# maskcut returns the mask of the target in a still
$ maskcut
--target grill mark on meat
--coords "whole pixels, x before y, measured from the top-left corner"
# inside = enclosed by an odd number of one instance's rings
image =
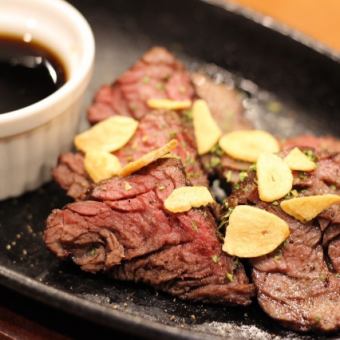
[[[337,207],[332,207],[313,220],[304,224],[296,220],[282,211],[279,206],[263,202],[259,200],[254,172],[249,172],[247,179],[240,184],[241,188],[230,196],[227,201],[229,207],[245,204],[255,205],[277,215],[288,223],[291,231],[290,238],[276,250],[268,255],[257,258],[251,260],[253,281],[257,288],[259,303],[266,313],[288,327],[302,331],[316,330],[321,331],[336,331],[340,329],[340,280],[334,272],[339,272],[339,230],[337,222]],[[329,185],[337,180],[331,176],[339,166],[337,162],[338,142],[334,139],[308,136],[289,140],[283,145],[283,155],[289,152],[291,148],[297,146],[304,150],[313,150],[318,160],[316,171],[303,174],[309,178],[299,195],[313,195],[331,192],[337,194],[339,189]],[[329,266],[324,251],[327,252],[333,264]],[[294,172],[294,178],[299,176],[299,172]],[[327,148],[322,147],[326,142]],[[299,185],[294,188],[299,189]]]
[[[146,283],[180,298],[218,303],[228,303],[245,305],[249,304],[254,293],[253,285],[249,283],[241,264],[237,265],[234,258],[228,256],[222,252],[220,243],[216,235],[216,226],[213,216],[208,208],[194,209],[184,213],[174,214],[165,210],[164,201],[174,188],[188,184],[181,162],[173,158],[158,161],[126,178],[114,178],[96,185],[89,196],[91,200],[71,203],[62,210],[54,210],[48,219],[44,237],[47,247],[61,259],[70,258],[84,270],[91,272],[104,271],[113,278]],[[132,187],[129,191],[124,190],[126,181]],[[227,273],[233,276],[232,282],[228,282]],[[161,191],[159,185],[165,186]]]

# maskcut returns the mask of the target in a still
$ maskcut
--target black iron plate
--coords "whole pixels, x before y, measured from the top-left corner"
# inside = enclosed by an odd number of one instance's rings
[[[334,53],[325,52],[315,43],[308,41],[309,47],[275,30],[267,28],[258,23],[260,17],[250,19],[240,15],[239,10],[227,11],[215,4],[196,0],[138,0],[121,0],[109,1],[73,0],[74,4],[88,19],[94,31],[97,45],[96,69],[83,106],[84,112],[97,88],[104,83],[109,83],[136,60],[146,49],[156,44],[166,46],[182,58],[190,68],[202,68],[218,81],[225,81],[243,89],[249,117],[258,125],[284,137],[304,131],[320,134],[327,133],[340,136],[338,83],[340,83],[340,68]],[[315,335],[303,335],[285,330],[267,317],[255,303],[247,308],[215,306],[181,302],[146,286],[108,280],[103,276],[95,276],[83,273],[69,263],[60,263],[45,249],[41,237],[45,219],[52,209],[63,206],[68,200],[60,189],[53,183],[49,183],[34,192],[28,193],[21,197],[0,202],[0,282],[7,286],[44,303],[113,328],[147,337],[203,338],[212,337],[258,339],[315,338]],[[86,122],[84,117],[81,127],[85,126]]]

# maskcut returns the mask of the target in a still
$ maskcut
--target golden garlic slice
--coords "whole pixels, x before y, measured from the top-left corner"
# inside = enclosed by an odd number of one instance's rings
[[[186,187],[182,187],[174,189],[170,195],[167,198],[164,203],[166,209],[171,212],[178,213],[188,211],[192,208],[196,208],[210,204],[215,202],[211,194],[207,188],[203,186],[188,186]]]
[[[121,165],[119,159],[115,156],[105,151],[99,150],[89,150],[85,155],[84,162],[84,166],[86,171],[95,183],[102,181],[102,180],[110,178],[115,175],[118,175],[121,169]]]
[[[192,111],[193,117],[193,122],[195,135],[198,151],[200,155],[204,154],[210,151],[218,141],[222,133],[220,129],[215,121],[212,116],[207,103],[203,100],[196,100],[193,105]]]
[[[294,198],[287,200],[281,201],[280,205],[284,212],[292,216],[298,220],[302,222],[306,222],[311,220],[321,213],[324,210],[328,208],[334,204],[340,204],[340,195],[330,194],[326,194],[324,195],[319,195],[300,197]]]
[[[171,140],[171,141],[163,146],[148,153],[143,155],[143,156],[136,160],[127,164],[121,169],[120,176],[124,177],[129,175],[137,171],[155,161],[160,158],[164,157],[166,155],[171,151],[176,148],[177,144],[177,140]]]
[[[293,185],[293,176],[288,166],[279,156],[272,154],[261,154],[258,158],[256,166],[258,184],[258,188],[259,196],[261,200],[267,202],[271,202],[281,198],[288,194],[291,190]]]
[[[284,158],[284,160],[291,170],[304,171],[311,171],[315,169],[316,167],[316,163],[310,160],[299,148],[295,147],[294,149],[290,151],[288,155]]]
[[[260,154],[265,152],[268,153],[275,153],[279,151],[279,143],[272,135],[267,132],[260,130],[239,130],[241,131],[236,131],[223,135],[219,142],[220,147],[224,150],[226,154],[236,159],[249,162],[256,162]]]
[[[181,101],[166,99],[149,99],[148,101],[147,99],[147,104],[150,108],[155,109],[174,110],[179,110],[186,109],[190,108],[192,104],[190,100],[185,100]]]
[[[77,149],[82,151],[85,153],[92,150],[99,150],[111,152],[115,151],[123,147],[131,138],[134,134],[138,126],[138,122],[132,118],[123,116],[115,116],[106,119],[84,132],[77,135],[74,140],[75,145]]]
[[[232,212],[229,218],[229,224],[227,228],[222,250],[228,253],[228,254],[244,258],[251,258],[266,255],[274,250],[284,241],[288,238],[290,232],[288,224],[283,220],[277,216],[264,210],[255,207],[244,205],[236,207]]]

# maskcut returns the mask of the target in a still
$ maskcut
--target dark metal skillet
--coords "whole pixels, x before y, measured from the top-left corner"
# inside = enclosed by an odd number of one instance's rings
[[[212,63],[230,71],[237,77],[231,77],[246,93],[246,103],[250,108],[250,115],[258,125],[285,136],[304,131],[308,131],[320,134],[329,133],[340,136],[338,86],[340,78],[340,69],[335,52],[322,49],[316,43],[308,42],[310,48],[272,29],[265,28],[254,21],[260,21],[260,17],[245,18],[238,8],[232,8],[231,12],[212,4],[196,0],[151,1],[145,0],[134,1],[129,0],[103,1],[79,0],[73,2],[87,17],[94,30],[97,44],[97,52],[95,76],[88,91],[84,110],[88,105],[94,92],[101,84],[110,82],[137,59],[146,49],[156,44],[166,46],[187,61],[189,67],[202,67],[218,79],[229,79],[231,75],[205,64]],[[246,309],[187,304],[143,286],[110,281],[103,277],[84,274],[71,265],[59,263],[44,247],[41,238],[44,220],[53,207],[61,207],[68,199],[52,182],[34,192],[0,203],[0,283],[34,298],[68,312],[124,331],[149,337],[205,338],[214,336],[228,338],[254,338],[269,339],[275,336],[283,338],[291,337],[308,338],[313,336],[296,334],[285,330],[264,315],[256,304]],[[274,111],[272,103],[279,103]]]

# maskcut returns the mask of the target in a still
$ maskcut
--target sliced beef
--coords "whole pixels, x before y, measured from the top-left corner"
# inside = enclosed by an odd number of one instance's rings
[[[60,186],[63,189],[67,192],[67,195],[77,200],[85,199],[86,196],[93,183],[91,179],[87,174],[84,167],[84,156],[80,153],[76,153],[68,152],[59,156],[57,166],[53,169],[52,174],[53,178]]]
[[[335,206],[323,213],[317,218],[307,223],[301,223],[283,212],[277,203],[266,203],[259,200],[255,172],[250,171],[247,178],[240,183],[240,189],[234,192],[227,200],[229,209],[241,204],[254,205],[277,215],[288,223],[291,233],[287,241],[276,250],[268,255],[250,260],[253,269],[252,276],[257,289],[259,303],[265,312],[288,327],[303,331],[315,330],[320,331],[335,331],[340,330],[340,279],[337,273],[339,262],[339,240],[338,207]],[[338,192],[336,185],[338,178],[334,176],[339,169],[339,165],[336,160],[338,142],[333,139],[334,144],[332,148],[329,137],[325,139],[309,136],[288,140],[283,146],[283,155],[296,145],[317,159],[317,169],[311,173],[294,171],[294,188],[298,196],[319,194],[331,192]],[[327,258],[324,254],[326,250],[333,263],[328,263]],[[327,149],[320,147],[327,141]]]
[[[190,127],[183,123],[178,113],[170,111],[162,112],[156,111],[145,115],[141,120],[134,137],[121,149],[114,153],[119,159],[122,165],[137,159],[144,154],[164,145],[172,139],[176,138],[179,142],[177,148],[172,152],[182,159],[188,179],[195,185],[202,185],[207,186],[208,182],[199,162],[192,130]],[[67,191],[67,194],[77,200],[83,199],[91,188],[93,183],[86,173],[83,162],[83,155],[79,153],[66,153],[59,157],[58,165],[53,169],[53,176],[55,180],[63,189]]]
[[[154,47],[145,53],[140,60],[115,81],[112,85],[105,85],[98,91],[92,104],[88,111],[88,121],[93,124],[98,122],[113,115],[124,115],[131,116],[139,120],[150,111],[146,104],[147,100],[153,98],[166,98],[176,100],[184,100],[193,98],[194,93],[190,78],[184,67],[172,54],[162,47]]]
[[[202,73],[192,73],[191,77],[194,87],[197,96],[205,100],[210,108],[212,115],[224,134],[236,130],[253,129],[252,123],[246,118],[241,94],[234,89],[223,83],[217,83]],[[234,183],[238,181],[240,172],[248,169],[251,164],[236,160],[228,156],[217,147],[213,151],[201,157],[202,163],[204,168],[207,173],[217,175],[222,178],[227,177],[228,181]]]
[[[297,172],[295,175],[295,186],[302,191],[301,195],[309,196],[329,193],[334,194],[340,194],[340,141],[331,137],[316,137],[309,135],[288,139],[283,145],[283,152],[286,153],[291,149],[296,146],[306,151],[317,160],[317,169],[312,172]],[[335,251],[336,247],[339,243],[337,239],[340,235],[340,205],[334,205],[319,215],[317,219],[321,230],[323,233],[323,244],[326,250],[328,246],[328,255],[336,271],[340,274],[340,252]]]
[[[162,159],[126,178],[114,178],[96,185],[89,196],[89,200],[70,204],[61,210],[54,210],[48,219],[44,237],[47,247],[57,256],[62,259],[70,258],[84,270],[93,273],[102,271],[116,279],[146,283],[180,298],[218,303],[228,303],[244,305],[249,304],[254,293],[253,285],[249,283],[242,266],[236,259],[228,256],[221,251],[221,245],[216,235],[216,227],[214,219],[208,208],[194,209],[184,213],[171,213],[164,209],[164,200],[174,189],[188,184],[180,161],[175,159]]]

